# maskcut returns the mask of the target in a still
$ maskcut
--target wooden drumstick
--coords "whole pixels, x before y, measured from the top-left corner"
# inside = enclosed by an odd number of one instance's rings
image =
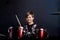
[[[19,20],[17,15],[15,15],[19,25],[20,25],[21,28],[21,24]]]

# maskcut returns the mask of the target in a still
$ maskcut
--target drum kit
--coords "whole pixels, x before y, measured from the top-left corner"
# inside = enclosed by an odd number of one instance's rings
[[[22,39],[24,36],[24,29],[23,31],[24,27],[22,27],[17,15],[15,15],[19,25],[18,30],[18,39]],[[43,39],[48,37],[48,35],[45,35],[46,31],[44,28],[40,28],[39,30],[38,28],[38,35],[37,40],[38,38],[43,40]],[[13,27],[11,27],[13,26],[9,27],[8,31],[9,37],[6,38],[9,39],[7,40],[14,38],[12,37],[13,33],[12,35],[13,31]],[[5,35],[0,34],[2,36],[7,37]],[[45,36],[46,36],[46,37],[45,38]]]

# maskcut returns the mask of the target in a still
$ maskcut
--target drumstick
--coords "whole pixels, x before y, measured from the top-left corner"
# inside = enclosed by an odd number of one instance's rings
[[[17,15],[15,15],[19,25],[20,25],[21,28],[21,24],[19,20]]]

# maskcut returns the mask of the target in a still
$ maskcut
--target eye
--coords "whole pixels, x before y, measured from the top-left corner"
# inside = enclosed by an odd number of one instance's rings
[[[30,18],[32,17],[27,17]]]

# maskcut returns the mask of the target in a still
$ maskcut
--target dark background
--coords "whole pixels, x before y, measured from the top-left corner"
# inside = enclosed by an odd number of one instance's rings
[[[15,17],[15,14],[17,14],[19,18],[19,19],[21,22],[23,26],[25,24],[25,20],[24,15],[26,12],[31,10],[34,11],[35,15],[35,22],[40,24],[42,26],[47,29],[50,35],[55,36],[57,37],[59,34],[58,35],[60,28],[59,29],[60,25],[59,27],[60,23],[59,20],[60,22],[60,17],[57,15],[50,15],[53,14],[55,12],[59,11],[60,10],[58,6],[60,5],[58,2],[60,2],[59,0],[0,0],[0,33],[6,34],[7,36],[8,32],[8,29],[10,26],[17,27],[17,21]]]

